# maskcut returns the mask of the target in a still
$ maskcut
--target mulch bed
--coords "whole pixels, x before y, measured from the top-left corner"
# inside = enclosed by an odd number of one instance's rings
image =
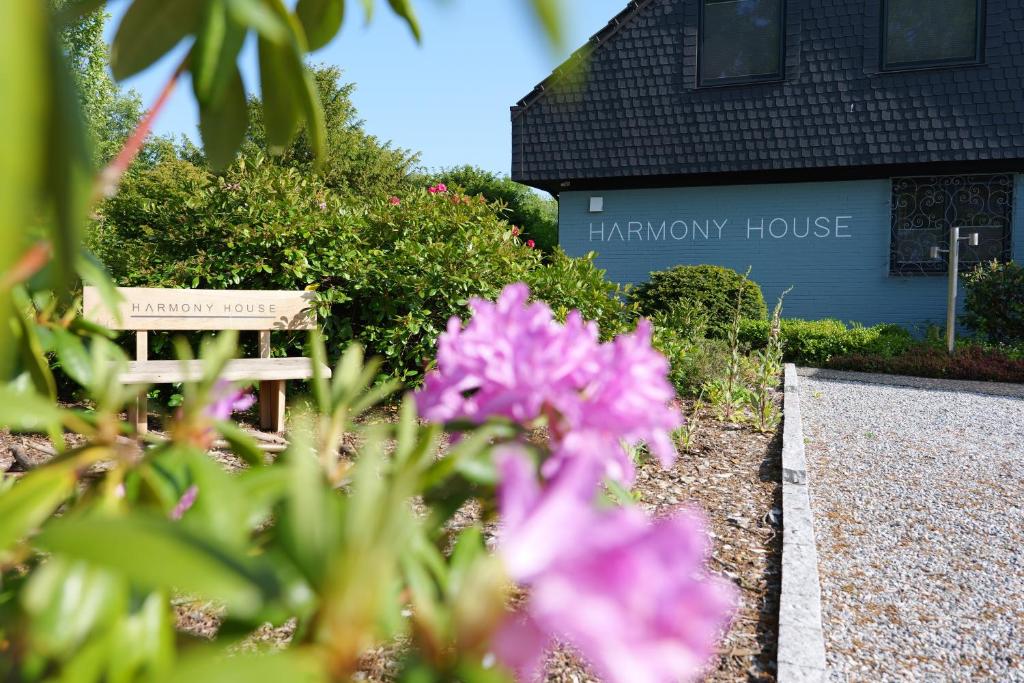
[[[698,428],[688,451],[681,453],[673,469],[666,471],[651,459],[640,464],[634,493],[641,506],[654,515],[665,515],[682,506],[697,506],[705,515],[714,545],[709,569],[731,580],[740,589],[741,603],[736,618],[720,643],[719,658],[704,680],[717,682],[775,681],[779,599],[781,580],[781,433],[762,434],[745,425],[728,424],[715,420],[706,409],[697,419]],[[179,618],[179,629],[194,636],[213,637],[219,624],[216,611],[209,603],[180,600],[175,605]],[[571,651],[554,652],[549,663],[548,683],[599,683]],[[368,657],[364,681],[387,680],[394,676],[394,652],[382,647],[379,653]],[[292,624],[275,629],[267,627],[254,635],[252,640],[265,645],[283,645],[291,635]],[[0,430],[0,473],[10,464],[9,446],[30,440],[24,436],[15,436]],[[36,464],[49,458],[40,451],[24,450]],[[234,459],[229,456],[218,458],[230,469]]]

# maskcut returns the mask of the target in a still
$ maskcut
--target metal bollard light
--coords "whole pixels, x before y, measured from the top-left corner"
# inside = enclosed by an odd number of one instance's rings
[[[970,246],[979,246],[979,233],[975,232],[961,236],[959,225],[950,228],[949,249],[942,249],[938,246],[931,247],[930,252],[931,259],[935,260],[939,259],[941,253],[949,253],[947,301],[946,342],[949,355],[954,355],[955,346],[956,302],[958,291],[958,284],[960,241],[967,240]]]

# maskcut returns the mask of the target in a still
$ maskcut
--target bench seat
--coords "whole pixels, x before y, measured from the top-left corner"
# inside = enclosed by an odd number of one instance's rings
[[[288,357],[286,358],[254,358],[230,360],[218,377],[222,379],[235,382],[277,380],[301,380],[313,378],[313,360],[306,357]],[[119,381],[125,384],[154,384],[193,381],[200,379],[203,371],[203,362],[198,360],[188,361],[164,360],[150,361],[129,361],[126,370],[119,374]],[[321,372],[324,377],[331,377],[331,370],[327,365],[321,364]]]

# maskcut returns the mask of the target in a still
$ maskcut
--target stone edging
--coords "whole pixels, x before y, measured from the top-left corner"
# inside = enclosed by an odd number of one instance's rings
[[[821,682],[826,679],[825,651],[821,612],[821,596],[812,513],[809,496],[802,424],[799,401],[799,380],[794,364],[785,364],[784,420],[782,460],[783,514],[782,585],[781,589],[777,665],[779,683]]]

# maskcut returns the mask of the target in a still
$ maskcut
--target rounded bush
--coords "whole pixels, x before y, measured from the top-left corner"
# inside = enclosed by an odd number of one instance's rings
[[[966,313],[962,318],[963,323],[991,341],[1008,344],[1024,342],[1024,266],[1014,262],[1004,263],[994,261],[979,267],[964,276],[966,291],[964,303]]]
[[[649,280],[636,288],[631,298],[644,315],[652,316],[682,305],[702,308],[706,314],[709,335],[722,337],[735,319],[738,295],[742,292],[740,318],[762,320],[767,317],[767,310],[760,287],[754,282],[733,270],[724,267],[709,265],[679,265],[664,271],[652,272]]]

